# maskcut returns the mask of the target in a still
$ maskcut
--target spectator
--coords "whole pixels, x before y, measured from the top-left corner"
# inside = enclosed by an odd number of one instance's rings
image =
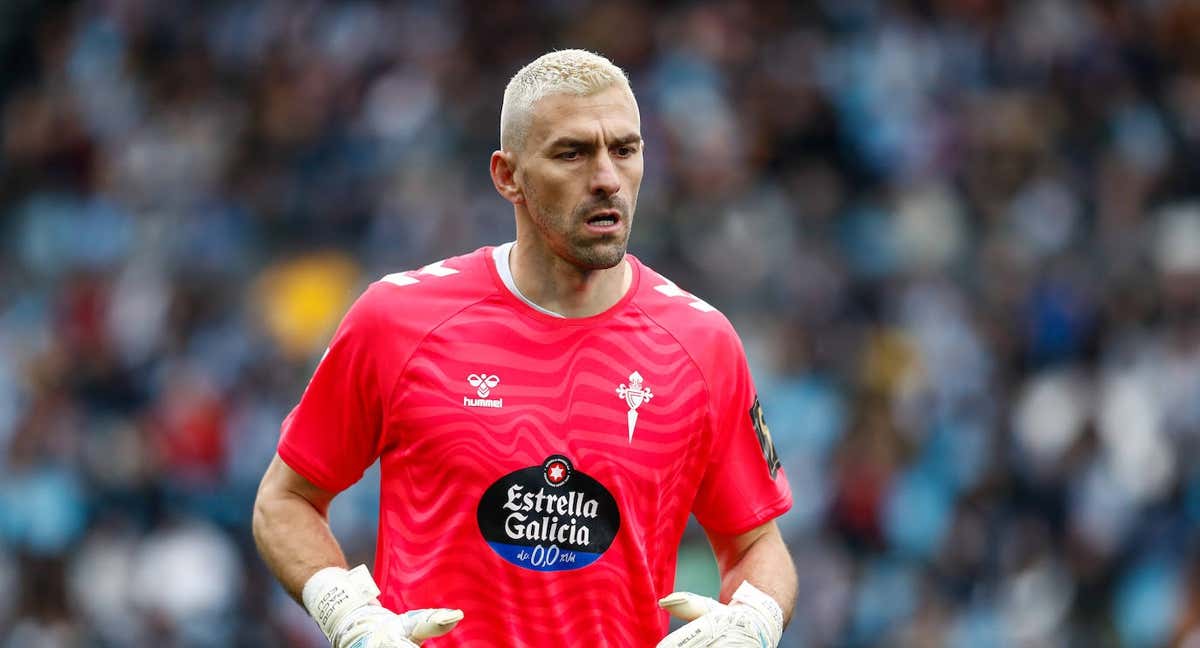
[[[1018,3],[872,2],[582,2],[527,4],[336,2],[59,2],[7,2],[0,10],[0,604],[0,646],[100,644],[320,645],[315,625],[267,579],[249,544],[249,504],[286,412],[323,349],[332,319],[368,280],[512,236],[482,165],[494,146],[500,84],[535,53],[564,46],[600,49],[632,74],[642,102],[648,184],[644,185],[633,252],[731,315],[743,335],[780,453],[797,489],[796,511],[780,521],[799,563],[803,595],[783,646],[954,645],[1200,645],[1200,473],[1188,461],[1200,444],[1200,13],[1189,0],[1130,3],[1046,0]],[[355,562],[368,562],[376,511],[369,483],[334,504],[333,518]],[[137,593],[164,569],[195,585],[159,601]],[[689,533],[682,580],[702,587],[703,539]]]

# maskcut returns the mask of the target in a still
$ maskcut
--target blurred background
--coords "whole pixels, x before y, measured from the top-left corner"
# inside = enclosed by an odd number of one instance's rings
[[[511,207],[495,194],[487,174],[504,84],[519,67],[550,48],[583,47],[604,53],[628,71],[641,104],[647,165],[631,252],[728,313],[744,338],[771,426],[797,499],[782,525],[798,564],[802,592],[785,647],[1200,646],[1200,220],[1200,4],[1189,0],[861,0],[632,3],[625,0],[446,2],[4,0],[0,16],[0,646],[320,646],[318,629],[266,574],[248,533],[252,496],[279,432],[342,312],[369,280],[513,237]],[[371,476],[334,502],[334,525],[353,561],[373,557],[377,477]],[[681,551],[679,587],[715,593],[715,569],[703,536],[692,528]]]

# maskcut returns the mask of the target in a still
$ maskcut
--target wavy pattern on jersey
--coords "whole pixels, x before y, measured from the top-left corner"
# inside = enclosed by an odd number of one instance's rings
[[[653,602],[670,590],[674,567],[674,546],[683,530],[705,457],[707,389],[696,367],[671,336],[632,309],[598,329],[558,326],[514,315],[504,307],[484,302],[464,312],[428,336],[406,367],[403,392],[393,406],[395,448],[385,455],[381,528],[386,604],[398,609],[435,606],[462,607],[467,617],[452,634],[425,643],[426,648],[477,646],[653,646],[665,631],[665,617]],[[508,563],[484,544],[475,513],[483,491],[503,475],[540,463],[556,452],[566,454],[579,470],[596,479],[618,499],[622,526],[612,546],[592,565],[571,571],[537,572]],[[628,404],[615,391],[636,370],[655,395],[640,406],[632,442],[628,434]],[[503,401],[499,408],[465,406],[464,400],[480,397],[466,378],[473,373],[500,377],[487,398]]]
[[[512,376],[511,370],[505,377],[510,383],[522,378],[535,383],[554,382],[554,387],[517,389],[510,385],[506,390],[496,390],[493,396],[507,399],[505,408],[470,408],[470,415],[482,424],[513,428],[532,421],[562,426],[571,417],[588,417],[598,419],[611,417],[614,407],[627,411],[616,391],[617,386],[629,381],[581,372],[575,365],[590,362],[585,356],[594,356],[590,361],[608,363],[612,361],[601,355],[581,352],[584,357],[561,372]],[[704,384],[679,371],[674,381],[650,385],[661,402],[667,398],[674,407],[691,408],[702,412],[706,405],[706,390]],[[463,396],[474,397],[463,389],[456,393],[448,392],[434,402],[413,404],[405,410],[408,420],[424,424],[437,423],[439,417],[444,415],[456,420],[462,419]],[[433,374],[439,370],[430,360],[412,364],[412,371]],[[675,423],[671,419],[660,423],[652,416],[639,423],[645,429]],[[573,381],[562,381],[557,377],[564,374],[578,376]],[[447,375],[445,381],[454,383]],[[514,417],[513,410],[519,410]]]
[[[544,587],[541,592],[561,602],[557,609],[538,609],[532,597],[518,595],[501,601],[476,598],[480,588],[459,586],[445,589],[442,593],[445,600],[451,600],[465,611],[465,619],[451,635],[422,644],[427,648],[464,647],[572,646],[619,647],[654,646],[658,633],[615,622],[610,609],[626,609],[633,603],[628,593],[618,588],[576,596],[569,588]],[[491,576],[483,582],[494,592],[515,590]],[[411,607],[400,603],[397,608]]]
[[[465,357],[486,356],[495,365],[509,367],[524,367],[543,372],[554,372],[563,370],[568,362],[578,359],[583,352],[592,351],[610,359],[629,355],[619,347],[625,344],[635,344],[642,341],[633,337],[600,336],[583,334],[572,336],[565,341],[567,345],[547,341],[536,333],[524,335],[517,331],[505,331],[502,339],[507,348],[495,349],[496,340],[488,339],[476,343],[457,341],[453,349],[454,357]],[[669,347],[656,354],[646,347],[639,347],[641,351],[646,352],[641,361],[649,372],[665,371],[679,363],[679,357],[671,355]]]
[[[537,412],[549,422],[560,425],[566,422],[566,417],[581,412],[558,407],[559,402],[582,403],[581,407],[607,412],[611,403],[619,401],[615,391],[617,384],[628,380],[623,371],[601,374],[597,369],[629,365],[621,360],[628,352],[614,347],[609,339],[583,339],[554,356],[553,361],[531,369],[532,360],[522,355],[509,353],[506,364],[493,360],[490,367],[505,367],[500,386],[495,391],[496,397],[506,394],[545,399],[546,405],[539,410],[535,404],[521,413]],[[668,397],[676,404],[703,406],[705,387],[694,372],[684,371],[684,364],[677,355],[673,360],[656,363],[640,362],[636,369],[647,375],[669,376],[671,381],[652,385],[658,394]],[[466,392],[465,376],[455,376],[442,368],[455,365],[456,355],[474,356],[470,348],[455,347],[453,357],[446,348],[440,354],[433,350],[414,359],[409,368],[410,372],[427,372],[434,382],[453,386],[458,382]],[[440,406],[444,404],[451,416],[460,416],[461,392],[447,390],[443,400],[415,406],[408,411],[411,417],[435,417]],[[476,416],[500,420],[509,415],[498,411],[478,410]],[[565,381],[556,378],[572,375],[573,380]],[[520,392],[513,392],[514,385],[522,386]]]
[[[508,342],[508,348],[495,351],[492,340],[475,344],[459,342],[444,350],[445,354],[439,357],[430,352],[430,360],[443,361],[457,357],[488,354],[491,364],[548,375],[580,375],[580,384],[589,385],[606,391],[616,388],[611,384],[612,374],[602,376],[597,372],[578,372],[592,364],[598,367],[615,367],[629,362],[621,362],[631,354],[630,347],[635,347],[638,371],[646,375],[655,374],[672,376],[676,381],[683,381],[688,374],[681,369],[690,362],[685,356],[680,356],[678,344],[667,335],[626,334],[592,335],[577,333],[570,336],[559,335],[562,340],[544,339],[537,330],[524,334],[510,322],[498,320],[495,325],[508,324],[503,336]],[[679,388],[676,383],[663,385],[674,392]],[[552,383],[548,387],[565,387],[565,383]],[[623,381],[628,377],[619,371],[616,375]]]
[[[584,578],[571,578],[554,574],[536,573],[546,578],[532,578],[527,574],[513,574],[519,568],[509,565],[489,565],[485,561],[473,562],[472,557],[477,551],[468,542],[430,545],[426,551],[463,556],[467,564],[457,561],[458,578],[444,578],[439,562],[423,559],[432,554],[411,550],[393,561],[389,579],[399,579],[406,583],[402,588],[386,587],[389,591],[404,591],[404,597],[384,602],[396,610],[433,606],[447,606],[462,608],[470,622],[460,625],[453,642],[444,645],[468,645],[458,641],[479,640],[490,646],[541,645],[633,646],[652,645],[659,632],[657,610],[645,610],[644,625],[616,623],[630,609],[637,609],[636,600],[651,600],[656,592],[644,586],[636,593],[625,576],[630,570],[616,569],[597,563]],[[515,636],[543,638],[547,641],[503,641],[495,629],[514,622],[520,625]],[[608,619],[606,624],[593,623],[595,618]],[[594,618],[580,613],[594,610]]]
[[[480,371],[491,371],[499,373],[500,383],[493,391],[498,396],[511,393],[515,386],[520,386],[523,396],[561,398],[569,395],[566,389],[581,386],[598,390],[613,395],[618,383],[629,382],[628,371],[612,371],[612,367],[631,366],[625,350],[611,348],[611,344],[601,340],[582,340],[573,348],[554,355],[552,360],[537,362],[525,356],[512,354],[506,363],[491,359],[486,366],[479,366],[480,362],[467,362],[466,366],[478,366]],[[446,396],[455,396],[461,391],[469,394],[466,378],[450,372],[450,367],[461,369],[460,355],[475,356],[474,348],[460,345],[453,349],[432,349],[411,361],[407,371],[424,370],[446,385],[463,385],[461,390],[446,392]],[[676,395],[687,391],[681,387],[689,377],[683,370],[684,364],[677,359],[672,361],[640,361],[634,368],[645,376],[671,376],[672,382],[653,386],[657,390],[666,389]],[[576,377],[570,382],[559,379],[566,376]],[[486,347],[481,347],[479,352],[485,352]]]
[[[661,612],[643,608],[646,625],[619,623],[626,610],[639,608],[637,601],[653,594],[646,584],[630,586],[626,570],[597,563],[597,571],[585,579],[554,576],[532,580],[525,574],[514,574],[515,566],[508,569],[471,564],[466,567],[468,578],[442,579],[433,569],[418,569],[407,574],[405,580],[418,584],[405,587],[405,596],[383,602],[396,610],[439,605],[458,607],[464,610],[466,617],[453,634],[435,642],[426,642],[425,647],[436,646],[652,646],[660,635],[657,622]],[[440,546],[437,551],[445,552],[468,547]],[[508,628],[508,634],[496,630]]]

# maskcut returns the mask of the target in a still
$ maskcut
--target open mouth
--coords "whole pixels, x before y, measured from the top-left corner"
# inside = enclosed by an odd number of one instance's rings
[[[589,226],[602,229],[614,227],[620,222],[620,216],[619,212],[613,211],[603,211],[595,214],[586,220]]]

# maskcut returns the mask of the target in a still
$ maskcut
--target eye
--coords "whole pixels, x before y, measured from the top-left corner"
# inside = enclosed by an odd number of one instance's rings
[[[623,145],[616,148],[616,156],[624,158],[629,157],[633,155],[637,152],[637,147],[630,145]]]
[[[579,158],[579,151],[575,150],[569,150],[562,153],[558,154],[558,158],[563,160],[570,161],[575,160]]]

